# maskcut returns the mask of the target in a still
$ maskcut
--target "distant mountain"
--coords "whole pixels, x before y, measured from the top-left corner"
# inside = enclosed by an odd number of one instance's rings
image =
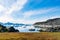
[[[29,26],[33,25],[32,24],[28,24],[18,23],[13,23],[9,22],[5,23],[0,22],[1,25],[8,27],[19,27],[26,26],[24,27]]]
[[[42,22],[37,22],[33,25],[38,25],[42,24],[49,25],[60,25],[60,18],[53,18],[55,19],[50,19],[46,21]]]
[[[1,24],[4,26],[9,27],[13,26],[14,27],[20,27],[24,25],[26,24],[24,24],[20,23],[22,24],[16,23],[12,23],[8,22],[6,23],[0,23]]]

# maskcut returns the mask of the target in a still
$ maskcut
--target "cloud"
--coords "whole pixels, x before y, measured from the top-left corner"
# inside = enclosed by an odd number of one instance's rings
[[[13,3],[17,1],[18,0],[0,0],[0,4],[1,4],[6,7],[10,7]]]
[[[27,1],[28,0],[18,0],[15,2],[9,7],[2,6],[2,3],[0,6],[1,15],[2,14],[4,15],[0,16],[0,21],[3,22],[11,22],[9,21],[14,22],[19,20],[15,20],[11,17],[12,15],[11,14],[15,11],[21,10],[24,6]],[[20,21],[21,21],[21,20],[20,19]]]
[[[31,31],[29,31],[29,29],[37,29],[34,26],[22,26],[22,27],[14,27],[15,29],[18,29],[20,32],[31,32]],[[34,32],[37,32],[37,31],[34,31]],[[24,28],[24,27],[26,27]],[[33,32],[33,31],[32,32]]]
[[[60,16],[53,16],[49,19],[57,18],[60,18]]]
[[[13,19],[8,16],[10,15],[4,15],[0,17],[0,22],[6,22],[13,21]]]
[[[15,20],[16,19],[12,18],[12,15],[9,15],[14,11],[16,11],[20,9],[14,10],[11,12],[7,11],[4,13],[6,14],[0,17],[1,20],[0,21],[3,22],[9,22],[18,23],[16,22],[20,23],[31,24],[32,24],[36,22],[39,22],[44,21],[50,18],[55,18],[59,16],[52,16],[48,18],[49,17],[43,17],[45,18],[41,17],[39,18],[41,19],[37,18],[32,20],[33,19],[28,20],[28,18],[30,18],[32,16],[36,15],[47,14],[51,12],[55,12],[59,10],[59,8],[54,7],[56,8],[49,8],[45,9],[47,8],[44,9],[32,10],[22,13],[24,17],[21,19],[20,18]],[[9,13],[6,13],[7,12]]]
[[[4,6],[0,4],[0,12],[4,11],[5,9],[5,7]]]
[[[60,9],[60,8],[55,7],[53,8],[46,8],[48,9],[44,8],[44,9],[32,10],[28,11],[23,14],[24,16],[24,18],[28,18],[34,15],[38,15],[43,14],[50,12],[54,12]]]
[[[47,19],[51,19],[51,18],[57,18],[57,17],[60,17],[60,16],[56,15],[56,12],[58,14],[60,13],[60,11],[59,12],[60,8],[59,7],[47,8],[48,9],[44,8],[44,9],[38,9],[38,10],[30,10],[30,11],[24,12],[24,14],[23,14],[24,18],[23,19],[24,20],[24,23],[32,23],[32,24],[36,22],[46,21]],[[42,16],[39,16],[39,18],[35,18],[34,20],[32,16],[37,15],[37,16],[43,14],[44,15],[44,14],[50,14],[50,15],[46,15],[42,17]],[[52,14],[55,14],[55,15],[52,15]],[[35,17],[37,17],[35,16]],[[30,20],[29,20],[30,19]]]
[[[14,22],[17,23],[18,22],[18,23],[25,23],[28,24],[31,23],[32,24],[39,21],[43,21],[49,18],[48,17],[42,18],[41,16],[40,19],[39,18],[35,18],[34,20],[33,17],[30,16],[34,16],[34,15],[41,15],[42,14],[44,15],[44,14],[47,14],[52,12],[56,12],[57,13],[56,11],[58,11],[60,9],[60,7],[52,7],[52,8],[42,8],[43,9],[29,10],[30,11],[22,12],[22,13],[18,12],[19,14],[22,14],[23,17],[20,16],[21,18],[18,17],[19,19],[16,18],[16,20],[12,17],[12,14],[15,12],[16,12],[24,8],[24,5],[26,4],[28,0],[18,0],[15,2],[12,3],[12,5],[9,6],[9,7],[5,7],[5,6],[3,6],[2,4],[0,4],[0,14],[4,14],[2,16],[0,16],[0,20],[1,22]],[[56,16],[53,16],[56,17]],[[17,14],[17,13],[15,15]],[[23,18],[21,19],[21,18]],[[31,18],[30,17],[31,17]],[[52,17],[51,17],[52,18]],[[33,19],[33,20],[32,20]],[[37,20],[38,20],[38,21]]]
[[[13,3],[10,7],[7,7],[0,5],[0,11],[1,9],[2,13],[6,14],[10,14],[15,11],[21,10],[24,6],[24,4],[28,1],[26,0],[17,0],[17,1]],[[4,9],[5,7],[5,11]],[[2,10],[3,10],[4,11],[2,11]]]
[[[5,8],[7,9],[3,12],[6,14],[10,14],[15,11],[21,10],[24,6],[24,4],[28,1],[26,0],[17,0],[17,2],[13,3],[9,8]]]

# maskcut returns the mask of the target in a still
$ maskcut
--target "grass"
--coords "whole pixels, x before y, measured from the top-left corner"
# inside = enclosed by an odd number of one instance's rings
[[[60,32],[41,32],[39,33],[0,33],[0,40],[60,40]]]

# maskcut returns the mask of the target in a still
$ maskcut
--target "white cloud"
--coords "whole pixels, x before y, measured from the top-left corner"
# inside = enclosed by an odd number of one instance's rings
[[[1,15],[2,14],[4,15],[0,16],[0,22],[11,22],[9,21],[14,22],[16,22],[17,21],[17,22],[22,20],[14,20],[11,16],[12,16],[11,13],[15,11],[21,10],[24,6],[27,1],[28,0],[17,0],[17,2],[14,2],[10,7],[6,7],[1,5],[0,6]]]
[[[50,8],[48,9],[44,9],[36,10],[28,11],[24,13],[23,12],[24,17],[25,18],[21,19],[20,18],[15,20],[12,18],[10,14],[7,14],[6,16],[6,14],[1,17],[0,18],[1,20],[0,21],[5,22],[11,22],[9,21],[17,23],[18,22],[19,23],[32,24],[36,22],[39,22],[44,21],[50,18],[46,17],[40,19],[36,19],[38,18],[31,20],[27,20],[27,18],[32,17],[30,16],[35,15],[40,14],[38,15],[50,12],[53,12],[57,10],[56,8]],[[55,17],[56,19],[56,16],[52,16],[54,17],[49,17],[51,18]],[[57,17],[58,17],[58,16],[57,15]]]
[[[27,25],[29,23],[33,24],[34,23],[39,21],[43,21],[46,20],[46,18],[40,19],[40,20],[39,19],[27,20],[27,18],[28,18],[34,15],[36,15],[39,14],[40,15],[41,14],[47,13],[52,11],[56,11],[57,10],[57,8],[39,9],[38,10],[32,10],[22,13],[24,17],[24,18],[21,19],[20,18],[15,20],[15,21],[14,18],[13,19],[11,14],[15,11],[21,10],[23,8],[27,1],[27,0],[17,0],[17,2],[14,2],[10,7],[5,7],[6,6],[0,5],[0,11],[4,15],[0,16],[0,22],[14,22],[17,23],[18,22],[18,23],[26,23]],[[37,21],[38,20],[38,21]]]
[[[0,4],[0,12],[4,10],[5,9],[3,5]]]
[[[0,22],[4,22],[3,23],[7,22],[11,22],[11,21],[14,22],[12,21],[16,21],[9,16],[11,15],[6,15],[6,14],[0,17]]]
[[[4,9],[4,8],[6,9],[2,12],[5,14],[10,14],[15,11],[21,10],[24,6],[27,1],[28,0],[17,0],[17,2],[15,2],[9,7],[5,7],[1,5],[0,6],[0,10]]]
[[[21,10],[24,6],[24,4],[28,1],[26,0],[17,0],[17,2],[13,3],[9,8],[5,8],[7,9],[3,12],[6,14],[10,14],[15,11]]]
[[[40,14],[38,15],[43,14],[50,12],[55,11],[58,9],[56,8],[49,8],[47,9],[43,9],[33,10],[26,12],[22,15],[24,15],[24,18],[28,18],[32,16],[33,15],[35,15]]]
[[[24,15],[24,18],[23,19],[24,19],[24,23],[30,23],[32,24],[36,22],[46,21],[47,19],[51,19],[51,18],[57,18],[57,17],[60,17],[60,16],[56,16],[56,15],[55,16],[50,16],[49,18],[48,15],[46,17],[40,17],[40,19],[39,18],[33,19],[33,20],[31,19],[32,18],[31,16],[34,16],[34,15],[41,15],[41,14],[46,14],[46,13],[54,13],[57,12],[57,14],[60,9],[56,7],[53,8],[48,8],[48,9],[31,10],[31,11],[24,12],[23,16]],[[31,20],[27,20],[29,17]],[[31,17],[31,18],[30,17]]]
[[[53,16],[49,19],[57,18],[60,18],[60,16]]]

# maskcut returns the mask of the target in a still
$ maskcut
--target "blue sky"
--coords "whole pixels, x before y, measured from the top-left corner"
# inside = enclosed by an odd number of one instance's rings
[[[60,17],[60,0],[0,0],[0,22],[9,22],[18,23],[22,23],[31,24],[32,22],[32,24],[36,22],[39,22],[44,21],[48,19],[56,18]]]

